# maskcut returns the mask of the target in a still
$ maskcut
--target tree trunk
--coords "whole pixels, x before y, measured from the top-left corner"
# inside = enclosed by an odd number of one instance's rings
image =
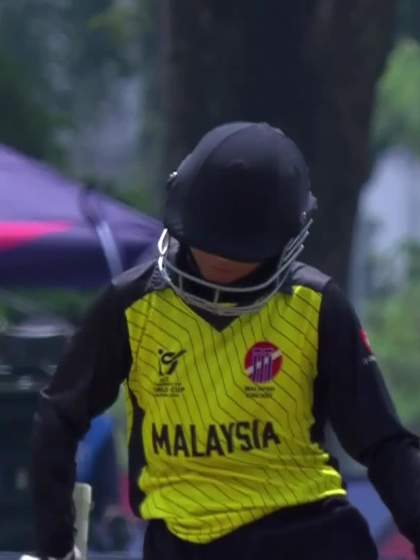
[[[336,277],[341,285],[346,286],[353,230],[360,191],[369,174],[370,168],[369,136],[372,111],[375,95],[375,86],[382,72],[387,55],[392,45],[393,30],[396,4],[395,0],[354,0],[350,3],[339,1],[324,0],[318,1],[312,17],[306,47],[307,56],[306,63],[311,70],[314,87],[313,136],[310,152],[310,163],[314,188],[320,200],[317,225],[314,229],[309,249],[311,260]]]
[[[369,173],[369,127],[376,82],[381,73],[392,39],[396,0],[354,0],[350,3],[339,0],[296,0],[292,2],[241,0],[226,2],[212,2],[208,0],[162,0],[163,100],[167,127],[165,167],[168,172],[188,153],[203,133],[219,123],[235,120],[266,121],[281,128],[299,144],[310,165],[314,192],[318,198],[320,208],[306,256],[309,261],[331,274],[344,286],[347,276],[353,224],[360,190]]]

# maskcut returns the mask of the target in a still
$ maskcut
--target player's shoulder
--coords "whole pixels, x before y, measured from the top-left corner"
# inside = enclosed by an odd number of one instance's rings
[[[332,322],[340,320],[345,320],[350,317],[352,321],[357,315],[350,300],[337,283],[334,278],[318,269],[305,263],[297,261],[293,264],[289,276],[288,281],[291,293],[294,287],[299,286],[307,288],[321,295],[322,305],[321,310],[322,314],[333,318]]]
[[[290,287],[297,286],[302,286],[323,294],[327,286],[333,284],[332,278],[328,275],[317,268],[300,261],[296,261],[291,268],[287,282]]]
[[[115,297],[124,308],[129,307],[135,301],[141,299],[151,292],[158,291],[165,287],[165,283],[159,271],[156,257],[141,263],[125,271],[117,277],[113,279],[111,289]]]

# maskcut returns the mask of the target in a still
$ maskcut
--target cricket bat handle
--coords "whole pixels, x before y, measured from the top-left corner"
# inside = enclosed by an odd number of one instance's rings
[[[73,497],[75,508],[75,530],[76,528],[75,544],[81,555],[81,560],[87,560],[88,536],[90,515],[92,499],[92,489],[90,485],[85,483],[76,483],[74,488]]]

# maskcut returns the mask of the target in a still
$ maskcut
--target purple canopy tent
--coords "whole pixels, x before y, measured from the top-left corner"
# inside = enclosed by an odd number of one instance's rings
[[[0,287],[55,287],[94,288],[102,285],[115,275],[147,257],[153,250],[161,228],[159,222],[103,195],[65,178],[46,165],[30,159],[5,146],[0,146]]]

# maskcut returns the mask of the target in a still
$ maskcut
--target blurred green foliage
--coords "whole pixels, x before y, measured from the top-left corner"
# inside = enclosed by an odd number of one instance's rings
[[[160,216],[163,188],[167,177],[162,168],[162,143],[164,124],[162,105],[160,54],[162,47],[159,29],[159,4],[151,0],[135,0],[126,3],[114,3],[109,8],[98,13],[90,22],[92,29],[98,28],[112,36],[116,45],[125,56],[125,70],[127,74],[141,76],[141,86],[142,106],[140,134],[138,140],[138,154],[137,163],[134,173],[115,184],[98,184],[100,190],[138,209],[156,217]],[[97,182],[92,178],[92,184]]]
[[[66,162],[60,149],[59,133],[76,126],[78,121],[86,117],[103,97],[104,92],[116,75],[127,72],[126,54],[119,40],[101,18],[111,10],[114,4],[113,0],[91,0],[84,2],[57,2],[53,0],[15,0],[11,2],[3,2],[0,7],[0,105],[1,109],[0,141],[19,149],[28,154],[48,160],[65,167]]]
[[[388,146],[395,145],[403,145],[420,155],[420,101],[419,97],[420,85],[420,42],[412,38],[404,38],[399,41],[390,56],[388,62],[386,71],[379,84],[373,131],[373,141],[377,149],[381,150]]]
[[[415,153],[420,154],[420,106],[418,93],[420,89],[420,2],[416,0],[399,0],[395,47],[388,59],[385,71],[377,87],[377,95],[372,130],[372,140],[374,151],[379,152],[390,146],[401,145],[409,148]]]
[[[372,343],[400,414],[405,422],[416,430],[420,430],[420,409],[418,396],[420,391],[420,305],[420,246],[414,242],[400,248],[393,256],[375,258],[381,259],[380,274],[381,279],[366,310],[366,323]],[[416,0],[399,0],[399,15],[396,44],[388,60],[386,70],[378,86],[375,113],[372,130],[373,147],[378,153],[389,146],[400,145],[408,148],[415,154],[420,155],[420,2]],[[401,262],[406,270],[404,279],[396,269],[401,267]]]
[[[402,249],[406,262],[407,280],[390,294],[388,289],[380,291],[367,307],[365,321],[373,347],[390,388],[398,410],[403,420],[410,426],[418,430],[420,426],[420,409],[419,402],[420,380],[419,370],[420,364],[420,245],[411,243]]]
[[[75,290],[61,289],[24,289],[6,290],[0,289],[0,321],[11,324],[18,323],[26,318],[30,316],[61,317],[76,325],[80,323],[84,315],[98,293],[93,291],[85,292]]]
[[[29,155],[41,158],[57,159],[58,153],[53,138],[55,124],[51,115],[40,103],[35,100],[30,82],[18,66],[0,52],[0,110],[1,114],[0,125],[0,142],[15,148]]]

